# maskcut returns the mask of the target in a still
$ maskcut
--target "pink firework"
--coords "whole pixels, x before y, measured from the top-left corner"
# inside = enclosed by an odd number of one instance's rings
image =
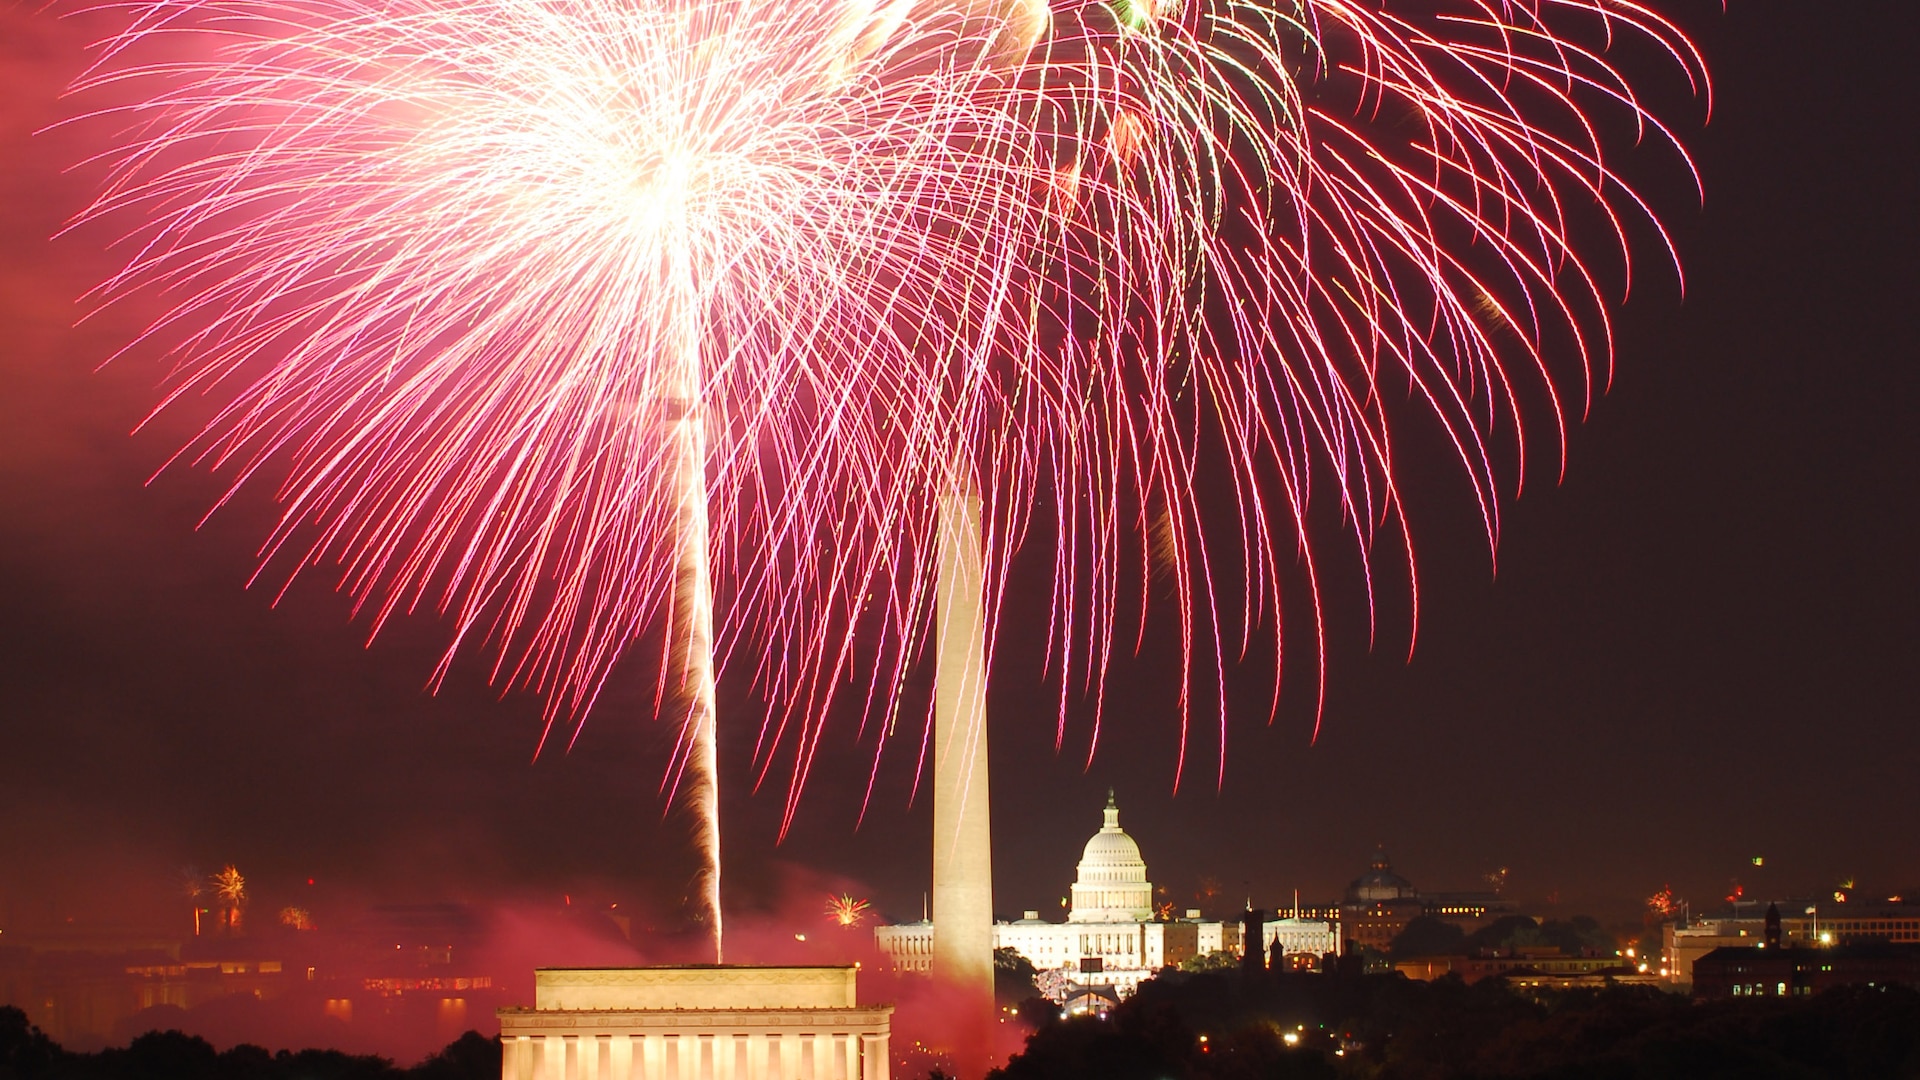
[[[1668,65],[1705,93],[1705,68],[1684,33],[1650,7],[1625,0],[1156,0],[963,7],[881,0],[136,0],[80,89],[121,120],[103,193],[85,217],[122,226],[128,264],[101,296],[150,291],[173,301],[152,334],[181,360],[171,396],[209,395],[219,408],[188,455],[245,481],[272,476],[284,508],[265,565],[333,565],[374,624],[425,605],[451,616],[451,647],[490,649],[497,679],[543,690],[552,720],[585,717],[617,658],[645,639],[661,702],[691,700],[672,777],[711,775],[713,659],[747,664],[770,703],[756,762],[789,774],[789,822],[835,700],[854,694],[885,747],[928,633],[938,495],[978,489],[985,507],[989,627],[1000,622],[1009,563],[1029,535],[1053,544],[1049,639],[1064,731],[1069,699],[1138,641],[1156,591],[1177,618],[1184,662],[1181,719],[1207,711],[1225,750],[1226,704],[1190,704],[1280,611],[1283,567],[1305,565],[1318,657],[1320,593],[1306,520],[1317,486],[1363,556],[1408,546],[1394,473],[1396,415],[1431,414],[1476,491],[1491,543],[1504,494],[1495,459],[1526,461],[1521,401],[1539,397],[1553,444],[1612,363],[1601,262],[1624,272],[1634,218],[1664,232],[1610,163],[1608,130],[1674,142],[1611,57],[1621,48]]]

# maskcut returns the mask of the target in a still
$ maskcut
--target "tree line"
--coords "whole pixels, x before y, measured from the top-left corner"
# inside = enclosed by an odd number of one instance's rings
[[[1897,1080],[1920,1077],[1920,991],[1905,987],[1855,987],[1804,998],[1700,1003],[1647,986],[1525,993],[1494,977],[1468,985],[1454,976],[1424,983],[1395,975],[1331,975],[1223,971],[1200,974],[1169,972],[1149,981],[1107,1017],[1045,1021],[994,1080],[1603,1080]]]
[[[31,1024],[18,1007],[0,1007],[0,1080],[287,1080],[498,1080],[503,1066],[499,1041],[470,1031],[437,1053],[406,1068],[382,1057],[316,1049],[274,1052],[244,1043],[219,1052],[203,1038],[176,1031],[152,1032],[134,1038],[128,1046],[87,1053],[67,1051]]]

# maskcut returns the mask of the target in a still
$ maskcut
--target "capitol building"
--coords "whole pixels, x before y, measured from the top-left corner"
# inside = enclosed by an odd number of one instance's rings
[[[1147,868],[1137,843],[1120,827],[1118,807],[1110,791],[1100,829],[1086,842],[1072,887],[1069,913],[1065,923],[1043,921],[1035,910],[1025,911],[1021,920],[994,924],[994,946],[1019,952],[1041,972],[1059,971],[1071,982],[1086,987],[1109,987],[1123,997],[1164,967],[1214,952],[1241,953],[1240,923],[1202,919],[1198,910],[1188,910],[1184,918],[1157,918]],[[1307,953],[1315,956],[1340,951],[1337,927],[1328,921],[1295,919],[1266,922],[1263,934],[1268,955]],[[876,945],[898,971],[925,972],[931,969],[934,924],[924,921],[876,927]]]

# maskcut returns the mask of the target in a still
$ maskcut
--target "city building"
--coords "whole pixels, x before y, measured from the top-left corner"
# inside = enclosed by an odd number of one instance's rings
[[[1761,918],[1717,918],[1701,917],[1687,924],[1669,923],[1664,929],[1660,970],[1665,974],[1669,987],[1677,991],[1687,991],[1694,985],[1694,966],[1702,958],[1720,949],[1750,949],[1763,942],[1764,924]],[[1796,944],[1807,944],[1813,919],[1783,917],[1781,921],[1786,938]]]
[[[994,924],[994,946],[1015,950],[1042,972],[1063,972],[1076,987],[1108,987],[1121,996],[1130,995],[1140,982],[1168,966],[1219,951],[1237,955],[1243,950],[1238,923],[1204,919],[1198,909],[1188,909],[1183,918],[1156,918],[1146,864],[1137,843],[1120,827],[1118,805],[1110,792],[1100,829],[1086,842],[1070,893],[1070,911],[1064,924],[1044,921],[1035,910],[1024,911],[1022,919]],[[1262,939],[1269,957],[1338,953],[1342,942],[1336,924],[1324,919],[1286,918],[1265,923]],[[935,925],[924,921],[876,927],[876,944],[898,971],[930,972]]]
[[[32,1023],[69,1049],[91,1050],[121,1042],[148,1030],[197,1026],[204,1008],[233,1025],[243,1013],[220,1005],[243,999],[268,1005],[276,1024],[337,1039],[344,1028],[357,1046],[443,1045],[479,1023],[504,1001],[491,973],[477,965],[478,915],[456,905],[375,908],[337,930],[296,930],[284,925],[260,926],[248,932],[167,937],[128,931],[62,928],[50,933],[9,933],[0,953],[0,1002],[19,1005]]]
[[[1619,957],[1568,956],[1557,949],[1520,949],[1511,955],[1491,956],[1446,956],[1416,957],[1394,963],[1394,969],[1409,978],[1426,981],[1453,974],[1469,984],[1490,977],[1507,979],[1517,985],[1564,988],[1579,985],[1602,985],[1608,981],[1644,982],[1649,981]]]
[[[1374,853],[1367,871],[1350,883],[1338,911],[1344,940],[1354,946],[1386,952],[1392,942],[1415,918],[1430,917],[1453,923],[1469,934],[1503,917],[1518,914],[1516,905],[1493,892],[1450,892],[1422,894],[1410,881],[1394,872],[1383,847]]]
[[[1850,891],[1842,891],[1832,900],[1783,899],[1765,903],[1768,908],[1779,911],[1782,944],[1786,947],[1823,947],[1893,943],[1920,944],[1920,905],[1895,896],[1878,903],[1866,902]],[[1664,926],[1661,965],[1672,989],[1684,991],[1694,986],[1694,967],[1699,959],[1720,948],[1749,949],[1765,939],[1766,920],[1758,912],[1760,904],[1744,903],[1734,916],[1701,916]]]
[[[1694,961],[1692,995],[1699,1000],[1719,1000],[1742,997],[1776,997],[1807,996],[1840,986],[1920,986],[1920,945],[1877,942],[1822,948],[1768,948],[1757,945],[1718,948]]]
[[[647,1080],[657,1077],[684,1080],[801,1080],[889,1080],[891,1005],[858,1006],[854,966],[766,967],[704,965],[678,968],[537,969],[534,1007],[500,1009],[503,1080]]]
[[[1881,903],[1864,902],[1851,896],[1847,899],[1808,905],[1813,910],[1803,912],[1807,920],[1807,932],[1821,943],[1842,945],[1881,942],[1920,943],[1920,903],[1908,901],[1901,897],[1891,897]]]
[[[1842,945],[1801,944],[1798,948],[1784,940],[1784,921],[1776,904],[1770,905],[1764,919],[1761,940],[1750,945],[1719,947],[1693,961],[1692,990],[1696,999],[1709,1000],[1756,997],[1803,997],[1841,986],[1920,986],[1920,944],[1898,939],[1861,937]],[[1864,919],[1868,922],[1899,921]]]

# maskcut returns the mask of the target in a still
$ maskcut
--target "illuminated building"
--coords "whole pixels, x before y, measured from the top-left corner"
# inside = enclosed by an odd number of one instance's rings
[[[1394,969],[1408,978],[1424,981],[1452,975],[1470,984],[1489,977],[1502,978],[1517,986],[1566,988],[1583,985],[1603,984],[1609,981],[1648,982],[1650,977],[1641,976],[1619,956],[1567,956],[1558,949],[1521,949],[1504,956],[1447,956],[1417,957],[1395,963]]]
[[[1384,951],[1412,920],[1424,914],[1424,907],[1417,891],[1410,881],[1394,873],[1383,848],[1377,849],[1366,872],[1349,884],[1341,908],[1341,931],[1348,944]]]
[[[503,1080],[802,1080],[888,1080],[891,1006],[859,1006],[855,998],[855,967],[763,967],[710,965],[678,968],[537,969],[534,1007],[500,1009]]]
[[[1070,923],[1135,924],[1147,922],[1153,917],[1152,889],[1138,845],[1119,825],[1119,813],[1114,795],[1110,789],[1101,827],[1085,844],[1071,891]]]
[[[276,1031],[303,1030],[327,1021],[347,1025],[354,1045],[434,1049],[485,1023],[504,999],[504,990],[470,947],[484,931],[479,915],[457,904],[381,907],[309,932],[259,921],[250,933],[166,938],[142,930],[62,926],[46,931],[8,932],[0,952],[0,1004],[15,1003],[50,1037],[72,1049],[94,1049],[154,1028],[178,1027],[203,1034],[202,1024],[258,1042],[256,1023],[273,1023]],[[264,1004],[253,1020],[220,1010],[219,1003],[244,998]]]
[[[1828,947],[1885,943],[1920,944],[1920,904],[1892,898],[1877,904],[1860,900],[1856,894],[1843,891],[1844,900],[1777,900],[1768,905],[1779,910],[1782,942],[1787,947]],[[1765,922],[1761,917],[1702,917],[1683,923],[1669,923],[1664,927],[1662,965],[1672,988],[1683,991],[1694,984],[1694,963],[1720,948],[1747,949],[1764,940]]]
[[[1853,903],[1812,905],[1816,910],[1807,917],[1806,930],[1824,943],[1842,945],[1877,942],[1920,943],[1920,903],[1890,902],[1879,905]]]
[[[1881,939],[1831,947],[1810,946],[1792,947],[1782,941],[1783,922],[1777,905],[1769,905],[1761,941],[1756,945],[1717,948],[1696,960],[1692,965],[1693,995],[1702,1000],[1766,997],[1801,997],[1842,986],[1920,986],[1920,945]]]
[[[1519,913],[1517,907],[1497,894],[1488,892],[1421,893],[1409,880],[1394,873],[1383,847],[1375,851],[1366,873],[1350,883],[1338,912],[1344,940],[1357,946],[1386,951],[1393,940],[1416,918],[1427,917],[1453,923],[1469,934],[1503,917]]]
[[[1828,948],[1793,948],[1725,947],[1716,949],[1694,961],[1692,995],[1699,1000],[1720,1000],[1744,997],[1804,997],[1841,986],[1920,986],[1920,947],[1902,944],[1872,943]]]
[[[1188,910],[1184,919],[1154,919],[1151,884],[1139,845],[1120,827],[1118,806],[1110,791],[1100,829],[1087,841],[1070,891],[1071,905],[1066,923],[1044,922],[1035,910],[1026,910],[1019,921],[994,923],[994,947],[1016,950],[1041,971],[1063,971],[1080,987],[1109,987],[1123,997],[1164,967],[1213,952],[1240,953],[1242,945],[1238,924],[1202,918],[1199,910]],[[1277,960],[1291,954],[1321,955],[1340,952],[1340,936],[1331,921],[1288,917],[1267,922],[1262,929],[1266,952]],[[876,927],[876,944],[898,970],[921,972],[931,970],[935,925],[925,921]]]

